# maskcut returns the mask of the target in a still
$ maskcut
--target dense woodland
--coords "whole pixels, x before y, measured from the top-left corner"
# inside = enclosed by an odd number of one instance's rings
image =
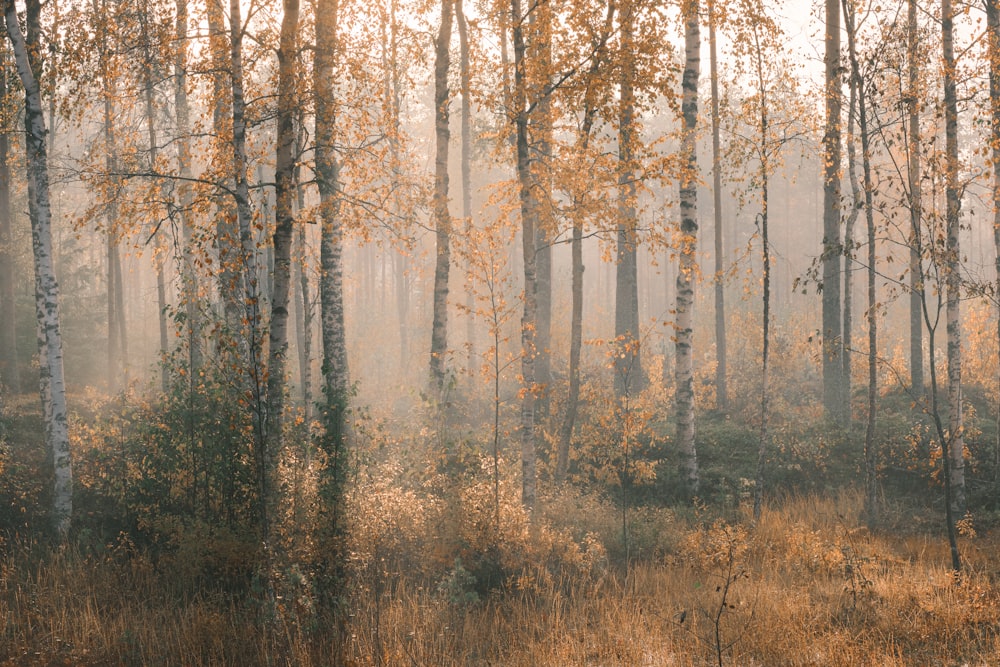
[[[0,83],[0,665],[989,665],[1000,650],[1000,0],[823,0],[598,0],[229,0],[5,0]]]

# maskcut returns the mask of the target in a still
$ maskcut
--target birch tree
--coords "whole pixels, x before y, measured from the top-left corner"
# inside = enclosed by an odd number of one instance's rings
[[[27,43],[19,22],[14,0],[4,0],[4,19],[18,74],[25,92],[25,116],[29,215],[31,223],[35,281],[35,302],[38,325],[38,342],[40,365],[40,381],[46,444],[52,458],[54,471],[52,519],[55,530],[61,539],[65,539],[69,531],[72,514],[72,475],[59,308],[59,287],[56,279],[52,246],[51,211],[46,129],[39,82],[41,50],[35,30],[32,43]],[[28,26],[37,25],[40,8],[40,0],[27,0]]]
[[[320,310],[323,351],[322,371],[324,398],[321,417],[324,432],[319,442],[327,460],[320,485],[324,534],[329,537],[326,576],[332,588],[330,595],[336,597],[342,584],[344,555],[341,542],[345,525],[341,515],[347,460],[346,418],[349,400],[349,382],[343,300],[343,246],[344,224],[340,214],[340,176],[335,143],[336,102],[335,89],[337,70],[339,0],[317,0],[315,8],[315,31],[316,39],[312,82],[316,117],[315,158],[315,177],[320,199]]]
[[[956,65],[954,51],[954,12],[951,0],[941,0],[942,49],[945,137],[946,219],[946,242],[944,264],[946,284],[946,321],[950,449],[951,467],[950,473],[953,496],[952,502],[955,515],[960,516],[965,512],[964,437],[962,382],[962,338],[960,304],[962,288],[960,242],[961,188],[959,180],[958,125],[958,107],[956,85]]]
[[[452,0],[441,0],[441,16],[439,29],[435,44],[434,85],[435,160],[434,189],[432,207],[436,230],[435,235],[436,244],[433,301],[433,317],[431,337],[430,368],[432,383],[439,399],[444,389],[446,372],[448,304],[450,259],[451,218],[449,208],[449,187],[448,156],[450,140],[449,115],[449,95],[448,74],[450,66],[450,46],[453,17]]]
[[[522,378],[520,424],[522,475],[522,504],[529,509],[534,508],[536,500],[536,481],[535,405],[536,399],[535,372],[537,309],[535,248],[535,229],[537,222],[537,203],[533,189],[533,179],[529,146],[528,128],[530,112],[529,92],[531,88],[528,72],[527,49],[524,26],[526,16],[522,9],[521,0],[510,0],[512,38],[514,54],[514,80],[512,94],[513,107],[511,111],[515,132],[516,167],[521,223],[523,267],[523,308],[521,324],[521,372]]]
[[[693,373],[693,323],[694,287],[698,272],[697,259],[697,186],[699,178],[696,148],[698,113],[698,83],[700,68],[699,0],[683,0],[682,15],[685,27],[685,63],[682,82],[682,128],[680,152],[681,161],[680,190],[679,194],[681,223],[680,228],[679,269],[676,284],[676,355],[675,366],[677,441],[682,457],[682,475],[689,497],[698,494],[699,476],[695,434]]]
[[[267,374],[267,435],[269,439],[265,475],[268,480],[272,477],[272,457],[280,447],[282,440],[286,384],[285,379],[288,348],[288,325],[291,273],[291,256],[296,188],[294,176],[296,135],[295,126],[295,97],[297,78],[297,65],[299,10],[299,0],[284,0],[278,52],[278,83],[275,188],[275,228],[273,234],[273,251],[274,261],[269,336]]]

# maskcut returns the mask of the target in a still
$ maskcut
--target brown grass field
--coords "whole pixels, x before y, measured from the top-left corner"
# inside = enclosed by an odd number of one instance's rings
[[[342,633],[311,605],[307,595],[278,595],[265,614],[260,599],[187,584],[176,565],[155,564],[140,553],[83,554],[78,550],[5,545],[0,566],[0,665],[234,665],[585,666],[816,665],[1000,665],[1000,540],[995,532],[966,529],[960,545],[967,566],[960,579],[952,576],[944,537],[928,516],[888,515],[895,527],[874,535],[844,517],[859,517],[862,502],[856,493],[845,492],[833,498],[801,497],[774,504],[755,528],[738,511],[726,521],[663,511],[640,516],[651,534],[641,538],[657,546],[624,569],[595,544],[587,551],[563,550],[560,563],[551,559],[561,532],[524,526],[521,567],[487,595],[474,593],[461,566],[436,585],[381,558],[377,567],[357,567]],[[564,524],[574,521],[562,504],[552,501]]]

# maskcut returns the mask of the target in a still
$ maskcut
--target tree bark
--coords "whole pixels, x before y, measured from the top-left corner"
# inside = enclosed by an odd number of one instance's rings
[[[295,294],[297,309],[296,336],[299,359],[299,370],[302,398],[306,421],[311,422],[313,406],[312,379],[313,305],[308,270],[308,249],[305,224],[299,224],[296,235],[294,252],[295,258],[295,283],[297,287]],[[305,190],[297,157],[302,155],[304,139],[304,114],[300,114],[295,148],[296,162],[293,172],[293,187],[295,191],[296,213],[301,213],[305,207]]]
[[[640,349],[637,255],[638,234],[637,192],[634,155],[637,127],[635,116],[634,72],[633,51],[634,12],[631,0],[625,0],[620,11],[621,71],[619,83],[618,174],[618,210],[616,268],[615,327],[616,347],[614,389],[619,401],[640,391],[643,385]]]
[[[726,410],[728,406],[726,329],[724,248],[722,202],[722,176],[720,126],[720,110],[716,32],[717,19],[714,0],[709,0],[709,20],[711,95],[713,170],[713,196],[715,272],[714,279],[715,301],[716,383],[716,405],[719,410]]]
[[[699,474],[695,436],[693,375],[693,323],[694,287],[697,270],[697,184],[699,179],[696,148],[698,109],[697,91],[700,66],[699,0],[685,0],[682,6],[685,25],[685,65],[682,82],[682,110],[683,122],[680,151],[683,170],[680,177],[680,193],[681,235],[679,253],[679,267],[676,285],[676,359],[675,364],[677,441],[681,454],[682,478],[689,496],[696,496],[699,485]]]
[[[268,424],[262,339],[260,287],[259,283],[257,249],[249,191],[246,140],[247,129],[242,47],[243,27],[240,0],[230,0],[230,65],[232,114],[231,161],[235,184],[233,195],[235,201],[240,242],[239,269],[241,275],[243,324],[239,341],[247,380],[253,429],[253,454],[257,486],[257,508],[261,542],[267,548],[270,536],[270,519],[269,504],[271,492],[268,470],[271,465],[271,441],[267,432]]]
[[[536,446],[542,446],[545,440],[544,423],[549,415],[551,375],[552,265],[551,237],[555,232],[551,196],[552,180],[550,163],[553,138],[552,96],[544,90],[551,84],[552,70],[552,8],[550,0],[536,0],[530,12],[531,38],[529,42],[529,56],[534,62],[531,69],[537,73],[538,80],[531,80],[531,88],[541,91],[534,110],[530,115],[528,132],[532,155],[536,156],[531,165],[534,180],[532,190],[535,201],[536,220],[534,245],[536,270],[535,283],[537,308],[535,342],[535,381],[537,386],[535,411],[536,431]]]
[[[556,457],[555,480],[558,484],[564,481],[568,472],[571,440],[577,416],[581,386],[580,375],[580,364],[582,344],[582,322],[584,301],[583,288],[584,267],[582,251],[583,231],[583,219],[581,213],[584,198],[578,195],[574,197],[571,244],[571,280],[572,302],[568,378],[569,382],[567,402],[560,430]],[[603,31],[585,80],[585,86],[582,123],[576,139],[581,153],[585,155],[588,150],[597,113],[598,76],[606,64],[608,54],[605,47],[612,31],[616,7],[616,3],[612,0],[607,3],[607,9]]]
[[[996,0],[984,0],[987,17],[987,36],[989,68],[990,118],[990,139],[992,168],[993,172],[992,194],[994,243],[996,256],[995,261],[996,280],[995,285],[995,299],[1000,310],[1000,3]],[[995,444],[995,461],[1000,463],[1000,428],[998,428]],[[1000,315],[997,319],[997,339],[1000,344]],[[1000,396],[998,396],[998,406],[997,423],[1000,424]],[[998,467],[996,479],[1000,479],[1000,464]],[[1000,375],[998,375],[998,385],[1000,385]]]
[[[184,304],[186,337],[188,350],[188,377],[193,391],[203,362],[201,344],[201,310],[199,300],[198,274],[195,269],[194,233],[191,209],[194,199],[191,183],[186,180],[191,178],[191,112],[187,94],[188,46],[188,0],[177,0],[176,45],[174,55],[174,112],[177,118],[177,173],[181,180],[177,186],[177,200],[183,246],[181,250],[181,287]],[[152,72],[149,71],[149,88],[152,95]]]
[[[922,306],[920,297],[922,275],[921,236],[922,201],[921,192],[921,177],[920,118],[918,43],[917,0],[908,0],[907,75],[907,117],[908,122],[907,143],[908,160],[907,169],[910,223],[909,278],[910,335],[909,344],[911,385],[918,396],[924,395],[923,334]]]
[[[441,0],[441,21],[436,41],[434,74],[435,88],[434,98],[436,146],[434,188],[432,206],[436,229],[436,256],[433,295],[433,317],[431,337],[430,364],[431,379],[438,398],[442,397],[445,387],[446,373],[448,302],[449,285],[451,218],[449,208],[449,185],[448,158],[450,138],[448,73],[450,65],[450,48],[453,14],[452,0]]]
[[[757,46],[755,56],[759,103],[759,139],[761,206],[759,225],[761,234],[763,271],[762,280],[762,355],[760,401],[760,423],[753,511],[754,522],[759,521],[762,511],[764,484],[764,475],[768,442],[769,410],[770,331],[771,321],[771,253],[769,241],[769,179],[771,167],[769,161],[769,124],[767,90],[764,76],[763,53],[756,35],[757,26],[752,28]]]
[[[295,181],[295,97],[297,77],[297,38],[299,18],[299,0],[283,0],[283,11],[277,56],[279,69],[277,111],[275,181],[275,226],[273,234],[273,263],[267,373],[267,432],[271,456],[281,448],[285,405],[289,302],[291,275],[291,256],[296,188]],[[273,462],[269,460],[267,474],[269,478],[273,477]]]
[[[471,168],[473,135],[472,130],[471,69],[468,33],[468,24],[464,11],[463,0],[455,0],[455,16],[459,35],[460,53],[460,87],[462,100],[461,115],[461,158],[462,216],[472,227],[472,195]],[[475,297],[471,272],[467,274],[466,299],[466,343],[467,373],[471,380],[475,375],[476,366],[475,331]]]
[[[13,0],[5,0],[4,14],[7,33],[10,40],[19,77],[25,91],[25,112],[28,191],[35,273],[35,297],[39,336],[40,379],[47,446],[52,457],[54,473],[52,520],[57,535],[62,539],[67,537],[72,515],[72,474],[59,309],[59,288],[56,280],[52,246],[50,193],[44,113],[37,73],[40,68],[40,50],[37,41],[27,44],[21,30]],[[29,28],[41,9],[39,0],[28,0]]]
[[[215,242],[218,258],[217,278],[219,293],[223,303],[226,327],[229,335],[236,335],[240,326],[241,316],[240,284],[242,273],[240,256],[236,206],[232,198],[226,195],[220,195],[215,198],[216,207],[215,218]],[[206,14],[209,31],[209,45],[212,73],[212,112],[216,159],[222,164],[226,163],[232,147],[227,145],[227,138],[232,134],[232,87],[225,85],[230,57],[227,53],[226,38],[222,0],[207,0]],[[225,181],[232,188],[236,180],[227,174]]]
[[[0,132],[0,312],[4,313],[3,321],[0,325],[0,381],[12,394],[20,393],[20,375],[18,365],[17,340],[17,317],[15,283],[15,256],[13,242],[11,201],[11,182],[9,133],[15,130],[11,127],[1,127]],[[7,80],[9,69],[6,49],[1,49],[0,54],[0,104],[7,104],[8,87]],[[7,120],[8,114],[4,113],[2,117]]]
[[[826,32],[825,41],[826,123],[823,144],[824,176],[824,214],[823,218],[822,279],[823,370],[824,408],[828,417],[839,422],[846,417],[846,398],[843,380],[840,282],[842,266],[842,249],[840,231],[841,183],[840,175],[841,159],[841,97],[840,58],[840,0],[826,0]]]
[[[942,0],[941,5],[946,153],[946,248],[944,273],[946,278],[946,318],[950,446],[953,501],[956,516],[963,515],[966,507],[964,465],[964,430],[962,386],[962,341],[960,303],[961,296],[960,213],[960,195],[958,147],[957,108],[953,30],[954,15],[951,0]]]
[[[855,267],[855,227],[860,210],[864,205],[864,196],[857,178],[857,162],[855,128],[855,112],[858,107],[858,86],[853,73],[850,78],[847,132],[846,144],[847,150],[848,175],[851,191],[851,205],[846,218],[844,232],[843,314],[842,320],[843,334],[843,373],[846,393],[850,398],[852,381],[853,333],[853,275]],[[847,410],[846,422],[849,427],[852,416],[851,410]],[[854,38],[849,35],[849,40]]]
[[[877,313],[876,276],[876,231],[874,219],[873,186],[870,153],[870,139],[868,129],[868,115],[865,83],[862,77],[856,50],[856,39],[854,15],[848,0],[842,0],[848,44],[852,84],[852,98],[856,97],[862,152],[864,203],[867,237],[867,286],[868,302],[866,314],[868,329],[868,407],[864,450],[865,468],[865,514],[868,527],[873,530],[878,523],[877,482],[877,455],[875,435],[878,388],[877,383]],[[856,178],[852,175],[852,189],[856,192]]]
[[[325,397],[322,418],[324,429],[320,444],[326,457],[326,464],[320,484],[320,494],[324,521],[323,532],[329,539],[326,576],[332,598],[336,599],[343,584],[345,561],[342,538],[345,527],[342,515],[342,507],[347,464],[347,413],[349,402],[349,378],[343,300],[343,222],[340,216],[340,181],[335,142],[336,103],[335,86],[339,0],[316,0],[316,45],[313,76],[316,120],[315,161],[316,182],[320,198],[320,283],[321,335],[323,346],[323,360],[322,371]]]
[[[112,80],[110,55],[113,51],[109,43],[108,28],[109,17],[107,3],[93,0],[92,6],[99,35],[99,41],[102,54],[100,69],[106,178],[110,181],[110,197],[104,203],[105,221],[107,305],[107,386],[109,393],[114,393],[123,388],[127,380],[126,328],[124,318],[124,297],[122,293],[120,256],[118,247],[119,225],[118,203],[120,180],[117,176],[117,139],[114,124],[114,84]]]
[[[535,229],[537,221],[537,206],[532,190],[533,178],[529,151],[528,128],[529,123],[527,53],[523,27],[525,16],[522,11],[521,0],[511,0],[511,18],[515,73],[512,95],[513,101],[512,111],[515,128],[516,167],[518,179],[522,234],[523,280],[524,295],[521,328],[521,366],[522,384],[521,423],[522,503],[530,511],[536,504],[536,491],[535,394],[536,390],[535,371],[537,310],[535,244]]]

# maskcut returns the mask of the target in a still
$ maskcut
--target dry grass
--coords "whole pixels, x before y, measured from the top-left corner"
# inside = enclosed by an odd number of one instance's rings
[[[358,577],[341,649],[343,665],[401,665],[439,667],[464,665],[545,666],[717,665],[715,618],[727,580],[731,588],[717,626],[725,665],[991,665],[1000,653],[1000,562],[995,557],[1000,540],[990,533],[965,538],[961,546],[969,567],[959,582],[950,575],[943,536],[925,534],[872,534],[857,525],[861,501],[855,493],[845,493],[833,498],[798,498],[766,512],[755,529],[744,518],[727,524],[696,516],[658,521],[668,552],[633,565],[627,576],[611,564],[587,576],[569,579],[550,563],[529,565],[483,599],[454,596],[463,579],[450,589],[396,572],[382,572],[377,586]],[[276,613],[265,618],[258,603],[243,597],[188,592],[141,556],[83,556],[67,549],[38,558],[37,551],[8,547],[0,565],[0,665],[331,665],[337,641],[327,623],[306,608],[280,601]]]

